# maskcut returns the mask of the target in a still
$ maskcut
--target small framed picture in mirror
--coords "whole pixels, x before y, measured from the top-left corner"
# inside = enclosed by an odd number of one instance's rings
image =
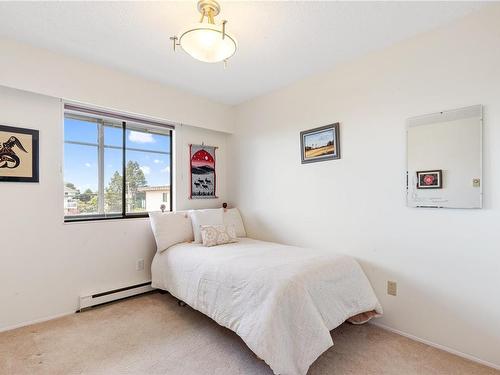
[[[429,170],[427,171],[417,171],[417,189],[442,189],[443,185],[442,176],[442,170]]]

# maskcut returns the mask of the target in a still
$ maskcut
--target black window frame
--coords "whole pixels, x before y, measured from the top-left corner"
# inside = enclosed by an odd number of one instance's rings
[[[127,186],[126,173],[127,133],[127,122],[134,123],[130,130],[142,131],[139,129],[149,130],[153,127],[158,128],[158,132],[151,131],[151,133],[169,136],[169,152],[162,152],[162,154],[168,154],[170,161],[169,169],[170,181],[170,190],[169,211],[173,211],[173,194],[174,190],[173,185],[173,133],[174,127],[169,124],[165,124],[154,121],[144,120],[139,118],[112,113],[69,105],[65,105],[63,128],[66,118],[91,119],[95,122],[95,118],[100,120],[103,127],[105,122],[103,119],[99,119],[99,115],[106,118],[111,118],[115,120],[121,120],[122,138],[122,143],[121,147],[115,147],[122,150],[122,184],[121,195],[122,209],[121,213],[77,215],[64,215],[64,222],[67,223],[91,221],[98,221],[124,219],[143,218],[148,217],[148,212],[131,213],[127,213],[126,186]],[[63,143],[67,143],[78,144],[78,142],[66,141],[64,138]],[[151,152],[147,150],[131,149],[136,151]],[[99,144],[98,148],[106,146]],[[88,115],[97,115],[97,118]],[[67,112],[68,108],[71,112]]]

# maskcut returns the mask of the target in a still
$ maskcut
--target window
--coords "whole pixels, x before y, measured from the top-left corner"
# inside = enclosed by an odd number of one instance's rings
[[[74,106],[66,105],[64,124],[64,205],[65,221],[93,220],[111,218],[121,218],[147,216],[147,212],[159,210],[162,204],[166,204],[167,210],[172,208],[171,190],[172,164],[172,131],[170,126],[128,117],[79,108],[76,111]]]

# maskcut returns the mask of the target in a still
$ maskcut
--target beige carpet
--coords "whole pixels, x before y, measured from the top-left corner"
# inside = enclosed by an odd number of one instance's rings
[[[171,374],[175,375],[208,374],[226,375],[243,374],[273,374],[268,366],[251,352],[237,335],[222,327],[200,313],[188,307],[181,308],[170,295],[154,293],[108,305],[78,314],[0,334],[0,374],[7,374]],[[451,374],[455,375],[488,374],[499,374],[499,372],[377,328],[371,325],[355,326],[345,324],[331,332],[335,345],[322,355],[313,365],[308,375],[379,374],[409,375],[414,374]]]

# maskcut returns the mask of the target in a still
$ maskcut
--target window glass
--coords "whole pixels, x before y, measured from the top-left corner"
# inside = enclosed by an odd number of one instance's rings
[[[65,215],[80,215],[97,214],[99,201],[98,194],[98,147],[85,145],[66,143],[64,149],[64,180],[65,184],[64,193],[64,197]]]
[[[146,215],[148,211],[157,211],[163,203],[168,211],[171,207],[170,173],[171,169],[171,130],[152,130],[134,123],[129,130],[127,123],[123,122],[90,118],[86,121],[84,116],[76,116],[72,115],[65,116],[64,131],[65,144],[64,149],[64,211],[66,220],[74,220],[119,217],[130,215]],[[125,180],[123,174],[125,168]]]
[[[106,122],[104,125],[104,145],[107,146],[112,146],[122,148],[123,144],[123,130],[121,125],[107,124]]]
[[[170,149],[170,134],[160,134],[141,131],[134,129],[133,131],[127,130],[126,145],[126,213],[143,213],[149,211],[157,211],[164,202],[163,197],[163,193],[170,193],[170,176],[171,160],[169,151]]]
[[[126,138],[127,148],[132,148],[151,151],[157,151],[163,153],[170,153],[170,136],[166,134],[160,134],[156,132],[150,131],[141,131],[137,129],[127,129]]]
[[[122,149],[106,148],[105,146],[104,155],[104,189],[105,213],[114,214],[122,214],[122,209],[123,163],[123,156]]]
[[[73,141],[83,143],[89,143],[97,145],[98,139],[98,126],[97,122],[89,119],[88,121],[81,120],[69,117],[66,117],[65,120],[64,129],[65,141]]]

